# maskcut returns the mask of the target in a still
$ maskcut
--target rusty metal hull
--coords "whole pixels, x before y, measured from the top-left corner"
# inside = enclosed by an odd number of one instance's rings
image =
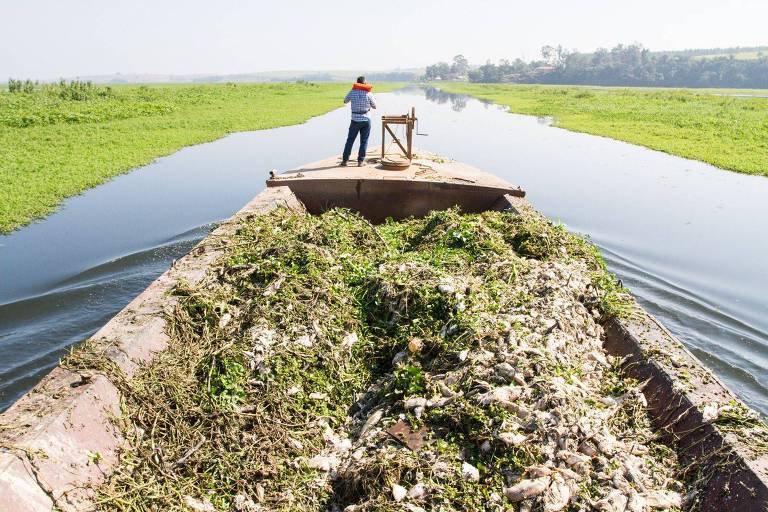
[[[489,210],[501,195],[512,192],[510,189],[463,184],[432,182],[415,182],[360,179],[321,179],[298,180],[288,186],[310,213],[316,214],[333,207],[344,207],[360,212],[373,223],[383,222],[388,217],[398,220],[412,216],[425,216],[429,211],[446,209],[459,204],[465,212],[476,213]]]
[[[457,205],[468,211],[532,209],[521,189],[496,177],[463,164],[421,152],[407,171],[395,172],[380,169],[376,158],[368,158],[363,168],[338,168],[339,158],[331,158],[271,177],[267,188],[166,272],[92,337],[109,347],[107,354],[128,377],[168,344],[164,312],[174,304],[169,292],[180,280],[195,284],[220,255],[221,240],[233,232],[244,217],[263,214],[280,205],[316,213],[338,205],[359,211],[374,223],[390,217],[397,219]],[[80,374],[58,367],[0,417],[0,511],[92,510],[94,486],[102,483],[118,462],[120,449],[127,448],[118,430],[113,426],[112,417],[121,413],[118,387],[105,375],[98,374],[85,382]],[[677,444],[683,462],[690,462],[710,478],[700,509],[706,511],[764,511],[768,506],[768,458],[751,447],[748,441],[705,421],[702,411],[706,404],[739,400],[656,320],[639,309],[631,320],[613,319],[605,324],[605,348],[614,355],[626,356],[625,369],[627,375],[649,382],[644,389],[652,417],[667,440]],[[102,456],[96,465],[88,453]]]

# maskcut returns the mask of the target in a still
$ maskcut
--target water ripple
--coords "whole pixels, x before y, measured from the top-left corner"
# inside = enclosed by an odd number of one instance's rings
[[[0,305],[0,339],[4,356],[0,362],[0,410],[4,409],[56,365],[68,348],[91,335],[144,289],[176,259],[184,255],[211,230],[211,224],[193,228],[149,247],[105,261],[61,280],[44,293]]]
[[[738,394],[752,406],[764,414],[768,414],[768,381],[759,378],[768,364],[768,333],[724,310],[707,298],[652,272],[652,266],[642,267],[631,259],[605,247],[600,248],[609,267],[635,295],[642,306],[652,314],[663,319],[664,324],[698,357],[717,374]]]

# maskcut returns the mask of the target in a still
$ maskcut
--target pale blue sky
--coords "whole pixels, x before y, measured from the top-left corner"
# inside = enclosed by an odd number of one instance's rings
[[[768,0],[648,0],[631,2],[614,0],[554,0],[544,1],[476,0],[472,1],[366,0],[284,0],[276,2],[217,0],[0,0],[0,81],[8,77],[55,78],[120,72],[173,74],[216,73],[222,74],[287,69],[383,69],[421,66],[462,53],[473,63],[516,57],[534,58],[543,44],[559,44],[584,51],[621,42],[640,42],[653,50],[768,44]]]

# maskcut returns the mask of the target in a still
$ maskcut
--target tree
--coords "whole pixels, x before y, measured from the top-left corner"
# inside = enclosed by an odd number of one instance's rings
[[[542,46],[541,52],[542,56],[547,63],[548,64],[557,68],[564,68],[567,60],[571,53],[561,45],[555,47],[548,45]]]
[[[450,65],[444,62],[440,62],[431,66],[427,66],[425,76],[426,80],[435,79],[445,79],[449,78],[451,73],[451,69]]]
[[[469,64],[467,60],[463,55],[459,54],[459,55],[454,56],[453,61],[451,68],[451,72],[454,78],[466,76],[469,69]]]

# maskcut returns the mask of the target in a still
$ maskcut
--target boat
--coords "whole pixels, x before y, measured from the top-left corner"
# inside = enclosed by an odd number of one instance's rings
[[[512,211],[533,207],[520,187],[468,165],[418,150],[405,170],[392,171],[381,167],[380,156],[370,153],[362,167],[339,167],[340,157],[333,157],[280,173],[271,172],[265,189],[163,274],[90,338],[104,343],[109,360],[130,379],[139,366],[164,349],[169,341],[164,313],[176,300],[167,293],[179,282],[198,283],[208,268],[223,252],[219,241],[233,234],[243,219],[264,214],[280,206],[317,214],[337,206],[357,211],[372,223],[423,216],[432,211],[458,206],[465,212]],[[641,310],[629,318],[613,318],[604,323],[604,348],[611,354],[623,358],[624,374],[644,383],[643,392],[658,432],[677,452],[683,464],[691,466],[707,478],[698,509],[705,511],[762,511],[768,509],[768,451],[756,447],[750,438],[750,431],[712,421],[712,410],[727,404],[749,409],[654,317]],[[94,506],[94,487],[104,482],[116,465],[126,442],[110,418],[120,413],[120,394],[109,372],[77,371],[58,366],[0,416],[0,511],[92,510]]]

